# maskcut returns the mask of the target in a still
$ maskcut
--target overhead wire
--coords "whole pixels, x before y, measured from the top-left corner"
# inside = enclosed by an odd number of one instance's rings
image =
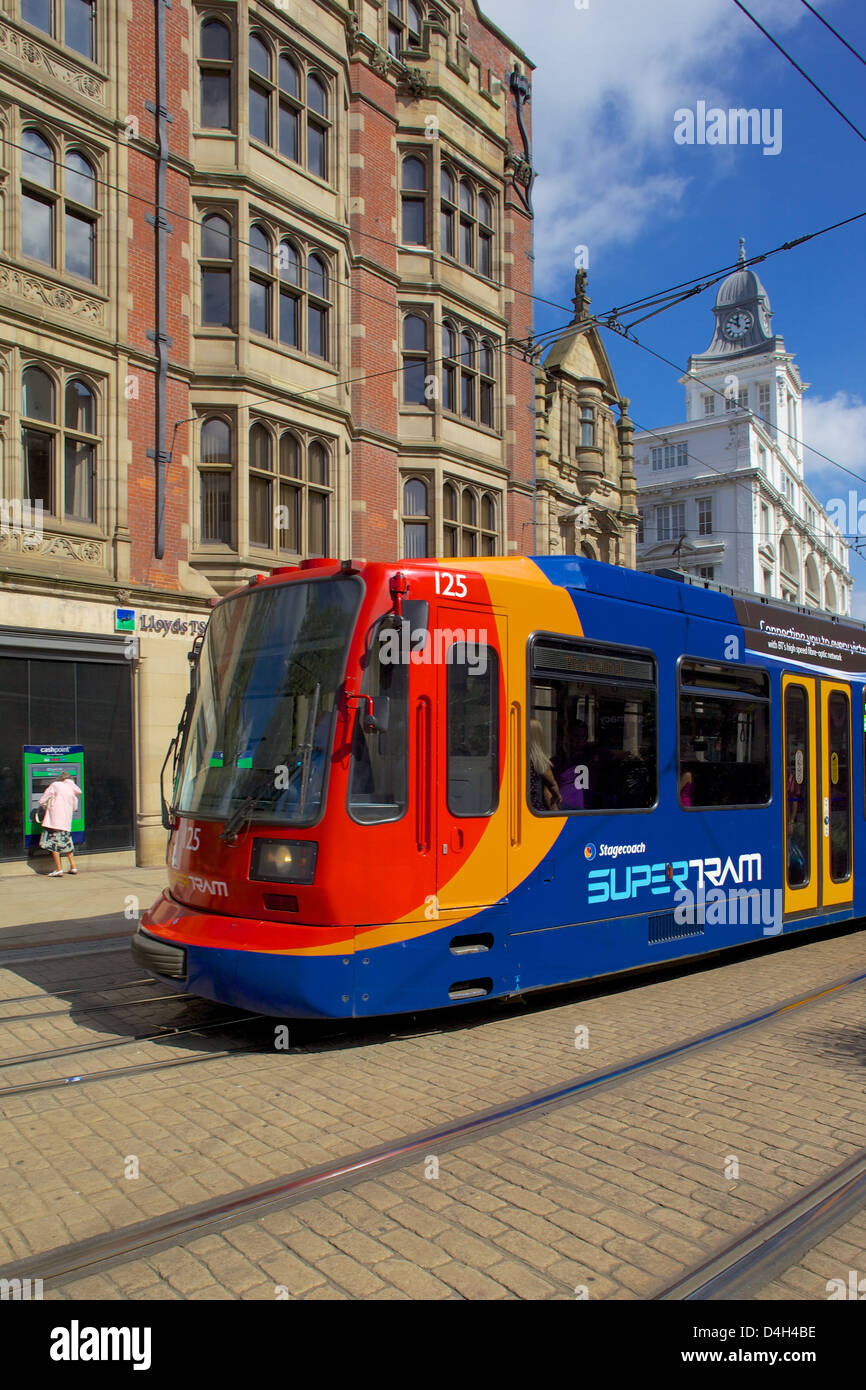
[[[805,70],[745,6],[741,0],[733,0],[733,2],[786,59],[862,141],[866,144],[866,134],[855,125],[817,82],[813,80]]]
[[[845,47],[862,63],[866,66],[866,58],[860,54],[826,18],[818,12],[808,0],[801,0],[801,2]]]

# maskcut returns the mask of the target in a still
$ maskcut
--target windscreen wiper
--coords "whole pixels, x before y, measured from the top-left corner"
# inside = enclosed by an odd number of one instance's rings
[[[275,790],[273,771],[268,768],[265,783],[248,795],[226,822],[219,838],[225,843],[229,845],[236,843],[240,830],[246,826],[251,821],[253,812],[262,803],[268,790]],[[285,760],[286,765],[300,750],[294,749]]]

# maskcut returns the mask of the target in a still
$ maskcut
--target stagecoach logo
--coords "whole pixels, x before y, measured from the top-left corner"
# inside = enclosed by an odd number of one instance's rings
[[[589,842],[584,849],[584,856],[586,860],[590,861],[595,859],[597,851],[595,844]]]

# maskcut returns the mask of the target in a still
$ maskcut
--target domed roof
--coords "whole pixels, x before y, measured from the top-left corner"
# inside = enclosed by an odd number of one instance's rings
[[[716,309],[723,309],[732,305],[741,304],[758,299],[763,299],[769,308],[768,296],[757,274],[745,265],[745,240],[741,237],[737,269],[724,280],[719,287],[715,303]]]

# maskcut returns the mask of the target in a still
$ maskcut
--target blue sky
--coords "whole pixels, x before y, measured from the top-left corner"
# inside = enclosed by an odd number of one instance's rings
[[[568,312],[537,305],[537,332],[554,327],[570,318],[575,245],[589,250],[589,291],[596,313],[734,262],[742,235],[750,256],[866,209],[866,142],[859,139],[734,4],[733,0],[578,0],[536,0],[485,0],[482,8],[537,63],[533,89],[537,293],[563,305]],[[806,451],[806,481],[823,501],[856,491],[866,519],[866,380],[863,345],[866,308],[866,218],[773,258],[756,268],[770,297],[775,326],[809,384],[804,407],[804,440],[863,477],[859,482]],[[866,68],[797,0],[743,0],[748,8],[866,134]],[[760,145],[681,145],[674,142],[675,112],[703,101],[709,106],[782,109],[781,152],[765,156]],[[631,400],[630,413],[640,427],[655,428],[684,418],[684,394],[676,372],[635,347],[606,335],[620,391]],[[704,351],[712,335],[712,290],[636,329],[643,342],[685,368],[688,353]],[[866,5],[863,0],[811,0],[812,5],[866,57]],[[855,615],[866,619],[866,561],[853,557]]]

